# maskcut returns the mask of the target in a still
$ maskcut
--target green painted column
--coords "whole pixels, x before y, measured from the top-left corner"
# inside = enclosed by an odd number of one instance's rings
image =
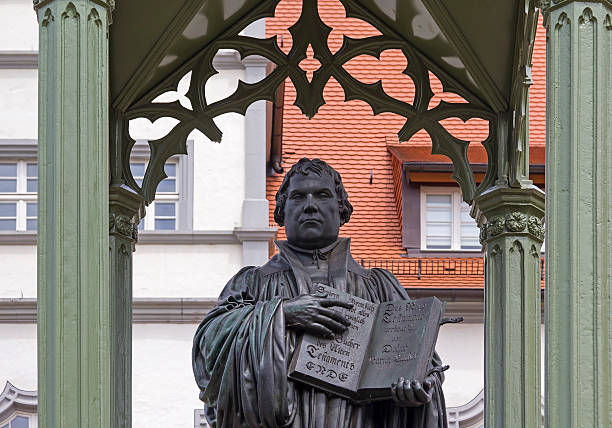
[[[110,387],[111,397],[111,428],[131,428],[131,412],[132,396],[131,392],[132,368],[132,258],[137,238],[137,220],[140,207],[143,206],[143,198],[132,190],[124,186],[110,186],[110,305],[111,313],[110,334],[113,339],[111,343],[110,356],[111,383]]]
[[[556,1],[552,4],[543,4],[548,35],[547,50],[547,150],[546,193],[547,197],[546,298],[546,363],[545,382],[547,426],[557,428],[612,428],[612,325],[610,321],[611,305],[612,249],[612,5],[609,1]]]
[[[108,27],[114,2],[110,0],[34,0],[34,6],[39,20],[39,174],[38,279],[38,370],[39,424],[41,428],[57,427],[76,428],[111,427],[112,390],[111,367],[112,330],[111,291],[109,285],[109,213]]]
[[[540,254],[544,233],[542,223],[544,215],[544,193],[535,186],[517,188],[494,186],[476,198],[478,222],[481,226],[481,241],[485,249],[485,427],[490,428],[537,428],[541,426],[540,357],[541,297],[540,274]]]

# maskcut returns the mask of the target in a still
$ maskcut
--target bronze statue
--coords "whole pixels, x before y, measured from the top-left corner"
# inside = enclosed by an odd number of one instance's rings
[[[286,228],[287,241],[275,242],[280,252],[262,267],[245,267],[231,279],[222,292],[216,305],[200,324],[195,336],[192,356],[194,373],[211,427],[219,428],[255,427],[330,428],[447,428],[446,412],[442,388],[443,374],[435,371],[422,382],[400,378],[390,386],[393,399],[360,405],[287,378],[287,371],[300,334],[306,331],[326,338],[343,332],[350,323],[341,315],[329,308],[351,304],[315,293],[313,284],[325,284],[373,302],[381,302],[409,298],[405,290],[391,273],[382,269],[365,269],[355,262],[349,251],[349,239],[338,237],[341,225],[349,221],[353,209],[337,172],[322,160],[302,158],[286,175],[276,197],[275,221]],[[440,358],[435,353],[431,363],[433,368],[441,366]]]

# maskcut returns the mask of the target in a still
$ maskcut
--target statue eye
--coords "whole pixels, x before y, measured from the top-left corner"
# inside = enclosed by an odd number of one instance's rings
[[[300,200],[304,199],[304,194],[300,193],[294,193],[290,195],[290,199],[296,200]]]

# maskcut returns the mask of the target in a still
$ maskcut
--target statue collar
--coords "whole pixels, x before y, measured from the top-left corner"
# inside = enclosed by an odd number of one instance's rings
[[[277,247],[279,242],[285,242],[287,246],[294,251],[312,255],[319,254],[326,254],[330,252],[343,240],[351,240],[348,238],[338,238],[335,242],[325,247],[318,249],[305,249],[291,244],[287,241],[276,241]]]
[[[338,239],[330,245],[317,249],[304,249],[291,244],[288,241],[286,244],[293,252],[298,253],[312,257],[313,261],[315,261],[318,268],[320,260],[328,260],[333,249],[340,243],[340,239]]]
[[[306,294],[312,292],[312,286],[310,278],[307,274],[303,265],[295,252],[304,252],[312,254],[324,254],[328,257],[329,263],[329,284],[338,289],[346,291],[346,286],[347,270],[361,276],[368,276],[367,270],[360,266],[352,257],[350,253],[350,238],[340,238],[335,242],[327,247],[315,250],[309,250],[298,248],[290,244],[286,241],[274,241],[280,253],[280,257],[286,261],[293,272],[299,287],[300,291]]]

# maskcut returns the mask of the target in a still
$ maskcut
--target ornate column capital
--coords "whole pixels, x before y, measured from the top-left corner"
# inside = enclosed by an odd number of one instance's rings
[[[509,235],[528,235],[540,243],[544,241],[544,227],[543,223],[545,199],[545,193],[533,185],[526,188],[516,188],[495,186],[486,191],[476,199],[476,218],[481,229],[480,240],[483,245],[490,240]]]
[[[115,0],[33,0],[33,7],[39,17],[39,21],[41,25],[45,25],[49,21],[54,19],[54,12],[57,13],[69,11],[69,7],[75,11],[80,10],[84,17],[91,18],[92,16],[96,19],[101,18],[106,20],[106,26],[112,24],[112,13],[115,7]],[[98,15],[102,14],[105,8],[107,13],[104,18]],[[91,8],[95,11],[93,15],[91,13]],[[71,11],[72,15],[75,13]]]
[[[135,244],[137,242],[138,230],[138,222],[144,215],[144,201],[142,197],[126,186],[111,186],[109,192],[109,235],[116,236],[130,240]]]
[[[589,3],[600,3],[608,5],[609,7],[612,6],[612,2],[609,0],[538,0],[538,6],[545,11],[550,8],[554,8],[561,7],[568,5],[572,3],[580,3],[584,4]]]
[[[609,30],[610,24],[610,18],[609,13],[612,12],[612,0],[537,0],[537,7],[541,9],[544,17],[543,25],[547,28],[550,21],[551,14],[557,11],[560,13],[567,9],[580,9],[580,14],[583,14],[588,7],[589,11],[583,18],[589,20],[598,14],[597,9],[602,10],[608,16],[602,16],[601,21]]]
[[[87,0],[105,7],[111,12],[114,10],[115,6],[115,0]],[[33,3],[34,9],[38,9],[53,2],[55,0],[33,0]],[[77,2],[80,0],[72,0]]]

